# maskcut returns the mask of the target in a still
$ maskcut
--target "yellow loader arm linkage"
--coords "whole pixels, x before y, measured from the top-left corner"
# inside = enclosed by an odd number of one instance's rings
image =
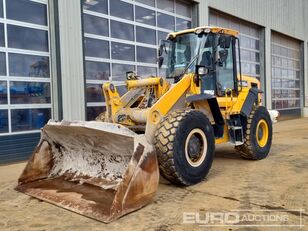
[[[162,118],[173,110],[185,108],[185,98],[187,94],[198,94],[201,90],[192,83],[194,74],[186,74],[179,82],[172,86],[163,78],[153,78],[138,80],[127,80],[126,85],[129,91],[121,97],[113,84],[109,83],[103,85],[103,91],[106,102],[106,110],[105,121],[108,122],[119,123],[133,128],[138,125],[145,126],[145,135],[149,143],[154,144],[154,136],[156,129]],[[141,104],[145,97],[141,94],[145,94],[149,89],[153,89],[155,93],[155,103],[151,107],[141,108],[135,105]],[[120,119],[125,117],[125,119]]]
[[[152,78],[137,80],[130,80],[126,81],[126,85],[127,91],[124,95],[120,96],[118,89],[111,83],[105,83],[102,88],[106,103],[106,110],[104,118],[105,122],[119,123],[128,126],[133,126],[145,124],[147,116],[149,105],[154,104],[153,100],[156,100],[166,93],[169,89],[170,85],[168,82],[161,78]]]
[[[186,75],[175,85],[158,100],[149,110],[147,122],[146,126],[145,135],[149,143],[153,144],[154,140],[154,135],[157,128],[162,118],[173,110],[185,108],[185,97],[187,93],[194,89],[190,89],[193,78],[193,74]]]

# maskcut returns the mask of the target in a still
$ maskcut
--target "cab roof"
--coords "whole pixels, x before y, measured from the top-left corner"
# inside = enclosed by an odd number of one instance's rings
[[[238,31],[231,29],[220,27],[204,26],[200,26],[202,27],[198,27],[190,29],[180,31],[176,32],[173,32],[169,33],[168,37],[170,36],[175,38],[176,37],[179,35],[185,34],[188,33],[193,33],[199,30],[207,30],[213,33],[221,33],[233,36],[237,36],[239,33]]]

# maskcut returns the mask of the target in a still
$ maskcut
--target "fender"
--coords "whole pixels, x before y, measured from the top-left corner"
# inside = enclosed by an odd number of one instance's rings
[[[190,103],[201,101],[207,101],[213,117],[215,123],[213,126],[216,138],[217,137],[222,137],[224,132],[224,126],[225,124],[224,119],[221,113],[217,99],[215,96],[208,94],[198,94],[200,95],[196,95],[188,96],[186,99],[187,102]]]
[[[254,103],[256,102],[258,105],[258,93],[260,93],[258,89],[259,88],[250,88],[248,94],[242,107],[241,110],[240,114],[248,118],[253,108]]]

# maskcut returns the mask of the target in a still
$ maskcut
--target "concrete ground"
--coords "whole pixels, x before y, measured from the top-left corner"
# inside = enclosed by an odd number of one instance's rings
[[[274,125],[274,134],[271,152],[267,159],[260,161],[250,161],[241,159],[231,146],[226,145],[217,147],[216,154],[212,168],[206,180],[194,186],[183,188],[174,186],[163,180],[159,186],[157,195],[153,203],[110,224],[105,224],[79,215],[14,191],[18,177],[26,163],[3,166],[0,167],[0,230],[126,230],[229,230],[308,230],[308,226],[290,226],[279,227],[275,226],[259,226],[247,227],[248,221],[242,221],[236,225],[242,226],[207,227],[196,224],[183,224],[183,213],[199,212],[201,217],[208,217],[208,213],[223,212],[231,212],[235,210],[253,210],[252,212],[240,211],[241,219],[247,215],[266,215],[271,214],[281,218],[284,214],[285,222],[281,221],[270,224],[299,225],[299,217],[301,212],[303,225],[308,215],[308,119],[298,119],[296,120],[283,121]],[[253,224],[262,225],[269,224],[264,221]],[[304,210],[303,212],[286,210]],[[269,212],[259,210],[271,210]]]

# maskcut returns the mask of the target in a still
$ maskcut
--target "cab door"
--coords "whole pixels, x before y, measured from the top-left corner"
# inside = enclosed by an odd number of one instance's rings
[[[216,52],[217,59],[215,67],[217,94],[217,96],[224,96],[233,94],[233,96],[237,95],[238,90],[237,83],[236,57],[235,50],[235,41],[236,41],[235,37],[227,35],[219,35],[218,40],[218,44]]]
[[[238,94],[237,66],[236,63],[236,51],[235,47],[236,39],[234,36],[227,35],[221,34],[223,35],[219,35],[217,44],[216,55],[215,73],[217,94],[219,105],[220,107],[225,108],[232,105],[232,100],[234,101]]]

